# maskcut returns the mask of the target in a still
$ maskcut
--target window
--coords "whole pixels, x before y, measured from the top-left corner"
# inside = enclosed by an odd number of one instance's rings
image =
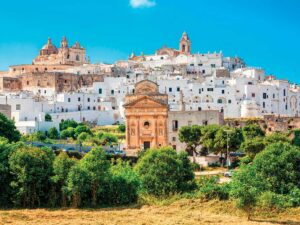
[[[263,108],[265,108],[265,102],[263,102]]]
[[[198,111],[201,111],[203,109],[200,107],[198,107]]]
[[[114,90],[111,90],[111,95],[114,95]]]
[[[203,66],[203,64],[198,64],[198,66]]]
[[[180,87],[177,87],[177,92],[180,92]]]
[[[263,99],[266,99],[267,98],[267,94],[265,93],[263,93]]]
[[[169,92],[172,92],[172,88],[170,86],[169,88]]]
[[[97,107],[93,106],[93,110],[96,110],[96,108]]]
[[[81,100],[80,96],[79,98],[78,96],[78,102],[82,101]]]
[[[190,66],[194,66],[194,64],[190,64]]]
[[[147,129],[148,129],[150,125],[149,121],[145,121],[144,123],[144,127]]]
[[[213,91],[215,89],[211,88],[207,88],[207,91]]]
[[[286,96],[286,90],[284,88],[283,93],[283,95]]]
[[[29,81],[27,81],[27,85],[29,85]]]
[[[178,121],[177,120],[173,120],[172,123],[172,129],[173,131],[177,131],[178,129]]]
[[[76,61],[80,61],[80,59],[79,55],[76,55]]]
[[[172,141],[176,141],[176,137],[172,137]]]
[[[255,97],[255,93],[253,93],[250,95],[254,98]]]
[[[215,64],[211,64],[211,67],[214,68],[217,66]]]
[[[87,102],[90,102],[90,98],[87,98]]]
[[[208,125],[208,121],[207,120],[203,120],[202,123],[204,125]]]
[[[20,104],[16,104],[16,110],[21,110],[21,105]]]
[[[225,90],[222,90],[222,94],[225,94]]]
[[[199,94],[201,94],[201,89],[199,89]]]
[[[202,70],[202,74],[205,74],[205,70]]]
[[[273,100],[275,98],[275,94],[273,94]]]
[[[222,99],[218,99],[217,102],[217,103],[222,104],[223,103]]]
[[[87,109],[90,110],[90,106],[88,106]]]
[[[228,103],[231,104],[231,100],[228,100]]]

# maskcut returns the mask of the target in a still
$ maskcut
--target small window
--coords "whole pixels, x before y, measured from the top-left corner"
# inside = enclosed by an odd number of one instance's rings
[[[114,95],[114,90],[111,90],[111,95]]]
[[[102,94],[102,88],[99,88],[98,92],[100,93],[98,94]]]
[[[81,100],[80,96],[79,98],[78,96],[78,102],[82,101]]]
[[[207,88],[207,91],[213,91],[215,89],[211,88]]]
[[[267,98],[267,94],[265,93],[263,93],[263,99],[266,99]]]
[[[173,131],[177,131],[178,129],[178,121],[177,120],[173,120],[172,123],[172,129]]]
[[[215,64],[211,64],[211,68],[215,68],[217,66]]]
[[[172,88],[170,86],[169,88],[169,92],[172,92]]]
[[[21,105],[20,104],[16,104],[16,110],[21,110]]]
[[[87,102],[90,102],[90,98],[87,98]]]
[[[201,89],[199,89],[199,94],[201,94]]]
[[[222,90],[222,94],[225,94],[225,90]]]
[[[252,97],[254,98],[255,97],[255,93],[252,93]]]
[[[228,103],[231,104],[231,100],[228,100]]]
[[[147,129],[148,129],[150,125],[149,121],[145,121],[144,123],[144,127]]]
[[[80,59],[79,55],[76,55],[76,61],[80,61]]]
[[[176,137],[172,137],[172,141],[176,141]]]
[[[68,98],[68,102],[71,102],[71,98]]]
[[[177,87],[177,92],[180,92],[180,87]]]
[[[265,108],[265,102],[263,102],[263,108]]]

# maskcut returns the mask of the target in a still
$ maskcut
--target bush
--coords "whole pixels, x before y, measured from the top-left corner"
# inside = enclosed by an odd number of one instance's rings
[[[219,178],[215,176],[210,177],[206,177],[202,176],[198,181],[197,179],[198,192],[207,199],[209,200],[214,199],[224,200],[228,199],[229,195],[229,186],[225,184],[222,185],[218,184],[218,180]]]
[[[45,116],[45,121],[50,122],[52,121],[52,118],[50,114],[46,113]]]
[[[170,147],[163,147],[159,149],[150,149],[145,152],[139,160],[135,168],[140,177],[141,181],[142,191],[147,194],[153,195],[157,197],[171,195],[176,193],[180,193],[191,190],[195,186],[194,175],[191,164],[188,159],[187,154],[178,155],[175,150]]]
[[[90,128],[86,125],[78,125],[75,129],[75,137],[77,137],[82,133],[84,132],[90,135],[92,135],[92,132]]]
[[[296,188],[300,188],[300,182],[299,184],[300,176],[300,149],[288,143],[280,142],[278,143],[272,144],[266,147],[265,150],[258,154],[256,156],[253,162],[256,168],[256,173],[263,177],[266,183],[270,184],[270,191],[279,194],[288,194],[292,189]]]
[[[277,194],[273,192],[269,191],[265,192],[264,192],[259,196],[258,201],[258,206],[262,207],[260,208],[268,209],[277,208],[279,209],[288,207],[292,206],[289,203],[289,198],[287,195],[283,195]]]
[[[67,119],[69,120],[62,121],[59,125],[60,131],[64,130],[70,127],[75,128],[79,125],[78,124],[75,120],[71,119],[72,120]]]
[[[110,170],[111,177],[109,181],[109,186],[105,192],[106,203],[110,205],[120,205],[132,203],[136,202],[138,197],[138,192],[140,184],[140,181],[138,176],[131,166],[127,163],[118,160],[117,164],[111,167]]]
[[[59,133],[57,129],[55,128],[57,127],[53,127],[51,128],[50,128],[48,133],[48,137],[52,139],[58,139],[59,137]]]
[[[118,124],[118,130],[123,133],[126,131],[126,126],[124,124],[120,124],[119,126]]]
[[[66,129],[60,132],[62,133],[60,135],[62,139],[73,138],[74,140],[75,134],[75,129],[72,127],[70,127]]]

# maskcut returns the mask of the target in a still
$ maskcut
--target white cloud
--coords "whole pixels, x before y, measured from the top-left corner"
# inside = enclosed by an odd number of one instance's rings
[[[156,2],[152,0],[130,0],[130,5],[134,8],[141,8],[152,7],[156,5]]]

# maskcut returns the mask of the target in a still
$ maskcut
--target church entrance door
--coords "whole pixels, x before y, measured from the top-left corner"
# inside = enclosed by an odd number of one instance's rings
[[[150,148],[150,142],[149,141],[145,141],[144,144],[144,150],[146,150]]]

